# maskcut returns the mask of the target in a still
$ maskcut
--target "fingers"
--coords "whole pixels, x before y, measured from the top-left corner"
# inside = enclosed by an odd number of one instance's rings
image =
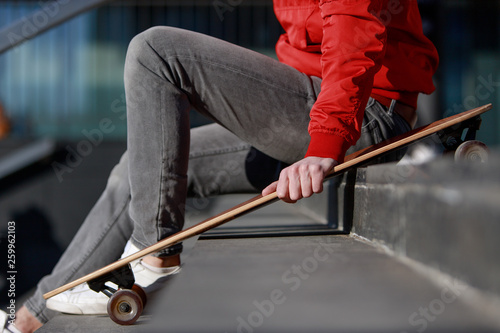
[[[272,183],[263,190],[262,191],[261,195],[264,196],[268,195],[274,192],[276,192],[278,197],[282,200],[288,203],[293,203],[296,201],[289,199],[288,191],[288,187],[283,184],[288,184],[286,181],[280,180]]]
[[[314,193],[318,193],[322,192],[323,188],[323,181],[325,176],[327,175],[330,168],[328,168],[324,170],[319,166],[315,165],[312,173],[311,182],[311,194]]]
[[[286,167],[280,174],[276,191],[279,198],[284,201],[288,203],[295,203],[297,199],[293,199],[296,195],[296,189],[298,180],[294,177],[289,175]]]
[[[269,185],[264,189],[262,191],[262,196],[265,196],[274,192],[275,192],[277,187],[278,181],[275,181]]]
[[[276,191],[278,197],[282,200],[289,203],[293,203],[300,199],[309,197],[313,194],[322,192],[323,188],[323,181],[328,172],[338,163],[334,160],[329,158],[308,157],[282,170],[278,181],[273,183],[263,190],[262,195],[266,195]]]
[[[282,191],[278,192],[278,197],[294,202],[303,198],[309,197],[314,193],[319,193],[322,189],[322,183],[324,176],[323,170],[317,165],[301,164],[295,164],[284,170],[280,176],[280,183],[278,186],[279,189],[281,184],[283,187]],[[284,182],[281,182],[282,178]]]

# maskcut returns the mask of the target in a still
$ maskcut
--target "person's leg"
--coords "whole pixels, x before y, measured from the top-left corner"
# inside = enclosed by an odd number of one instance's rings
[[[249,153],[252,148],[251,146],[226,129],[215,123],[195,128],[191,130],[191,140],[189,157],[188,178],[188,197],[204,198],[221,194],[255,192],[259,191],[249,181],[247,175],[246,163],[249,158]]]
[[[130,194],[128,184],[127,153],[125,153],[120,162],[112,171],[106,188],[98,201],[87,217],[71,243],[50,275],[46,276],[39,284],[35,293],[16,314],[16,327],[23,332],[31,332],[53,317],[55,312],[45,308],[45,301],[41,295],[60,286],[65,283],[87,274],[116,260],[123,251],[125,243],[129,238],[132,232],[132,224],[128,214],[128,206]],[[250,146],[219,125],[213,124],[193,129],[190,152],[189,175],[189,195],[203,197],[225,193],[238,192],[251,192],[256,191],[248,181],[245,175],[245,164]]]
[[[100,198],[87,217],[79,230],[50,275],[46,276],[39,282],[35,294],[26,301],[25,306],[35,318],[43,324],[47,321],[56,313],[46,308],[42,295],[64,284],[115,261],[123,251],[124,247],[132,232],[132,223],[128,216],[129,194],[127,163],[127,154],[124,154],[120,162],[112,171],[105,189]]]
[[[309,141],[307,131],[309,112],[319,91],[320,82],[318,78],[311,78],[290,67],[270,58],[211,37],[183,30],[162,27],[151,29],[139,35],[131,42],[126,60],[125,81],[128,115],[128,142],[131,194],[130,215],[134,223],[133,243],[140,248],[150,245],[182,228],[187,185],[187,172],[189,148],[189,110],[193,108],[208,116],[246,142],[276,159],[291,163],[303,157]],[[167,256],[180,252],[180,247],[172,247],[161,254]]]
[[[266,186],[278,178],[280,171],[288,164],[271,157],[256,149],[217,123],[196,128],[191,131],[191,140],[188,173],[188,197],[206,197],[232,193],[258,193]],[[202,201],[196,205],[202,205]]]

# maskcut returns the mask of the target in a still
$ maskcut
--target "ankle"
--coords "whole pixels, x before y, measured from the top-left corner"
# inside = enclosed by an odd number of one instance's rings
[[[180,264],[180,255],[179,254],[175,255],[166,257],[161,257],[147,256],[142,259],[143,262],[151,266],[161,268],[177,266],[181,265]]]
[[[29,333],[33,332],[43,326],[43,324],[35,317],[31,314],[25,306],[23,306],[17,311],[16,316],[15,327],[19,330],[24,333]]]

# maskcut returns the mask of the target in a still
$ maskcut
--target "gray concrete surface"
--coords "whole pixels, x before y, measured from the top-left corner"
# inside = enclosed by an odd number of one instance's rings
[[[128,326],[120,326],[111,321],[107,315],[84,316],[76,315],[67,315],[61,314],[52,319],[49,323],[36,331],[38,333],[107,333],[105,332],[114,333],[137,332],[148,332],[145,326],[151,321],[151,316],[147,314],[143,314],[134,325]]]
[[[353,232],[367,238],[387,246],[400,255],[412,258],[461,279],[474,286],[500,296],[500,246],[498,242],[500,229],[500,155],[493,150],[487,163],[456,163],[450,158],[442,158],[423,165],[380,165],[358,170],[353,195]]]
[[[137,325],[126,327],[116,325],[105,316],[59,316],[44,326],[40,332],[303,332],[456,332],[500,332],[499,305],[458,280],[422,269],[418,264],[402,261],[386,253],[381,249],[352,236],[325,236],[199,240],[192,251],[180,274],[166,286],[148,306],[147,313]]]
[[[399,332],[500,332],[500,320],[492,314],[500,308],[474,297],[475,292],[461,282],[435,274],[424,274],[415,266],[400,261],[375,247],[349,236],[319,236],[315,237],[295,237],[198,241],[181,275],[168,286],[155,308],[151,324],[137,329],[156,332]]]

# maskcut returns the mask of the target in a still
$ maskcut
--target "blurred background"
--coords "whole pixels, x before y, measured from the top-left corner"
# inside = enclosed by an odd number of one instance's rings
[[[0,99],[4,106],[6,115],[12,120],[12,134],[22,136],[47,136],[72,139],[80,137],[83,129],[98,128],[99,121],[104,117],[113,118],[116,129],[106,135],[106,139],[124,139],[126,134],[126,122],[123,117],[123,67],[128,43],[138,33],[152,26],[163,25],[179,27],[212,35],[265,53],[274,54],[273,46],[281,31],[273,14],[271,1],[243,1],[238,5],[229,5],[225,0],[218,5],[206,0],[142,1],[112,1],[107,5],[87,12],[0,56]],[[5,26],[41,7],[40,1],[0,1],[0,24]],[[200,120],[195,117],[193,125],[199,125]]]

